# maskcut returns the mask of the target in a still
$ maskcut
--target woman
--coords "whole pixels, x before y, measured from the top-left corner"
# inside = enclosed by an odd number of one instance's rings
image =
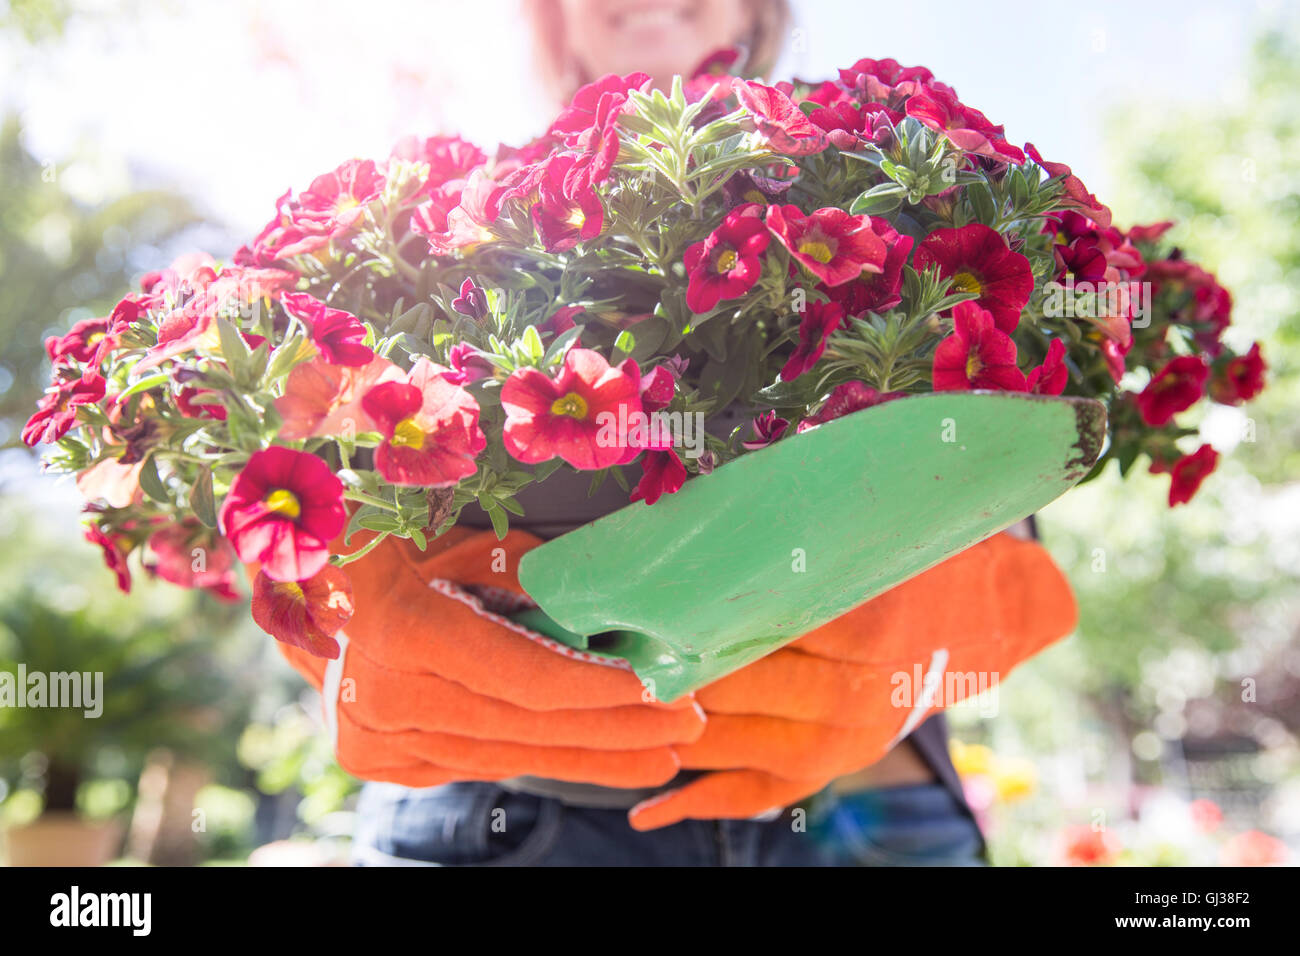
[[[415,789],[392,783],[367,783],[361,798],[354,854],[360,864],[492,864],[846,865],[975,864],[982,860],[983,845],[950,760],[942,717],[932,717],[871,766],[838,779],[811,800],[760,819],[689,819],[643,832],[628,825],[628,808],[649,806],[702,776],[699,771],[684,771],[660,786],[598,786],[548,779],[544,774],[519,776],[496,783],[461,782]],[[580,85],[606,74],[645,71],[662,88],[720,48],[743,48],[743,73],[760,76],[773,66],[790,24],[785,0],[532,0],[523,7],[535,38],[539,75],[558,103],[566,102]],[[592,497],[585,478],[559,473],[541,485],[529,486],[517,496],[527,515],[511,525],[544,541],[627,504],[626,495],[610,482]],[[491,526],[485,512],[470,506],[460,516],[465,535]],[[725,434],[744,417],[741,410],[729,409],[712,424]],[[362,775],[404,779],[372,771]]]

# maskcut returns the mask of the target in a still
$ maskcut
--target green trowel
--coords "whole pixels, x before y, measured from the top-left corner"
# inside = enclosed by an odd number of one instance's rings
[[[900,399],[845,416],[727,464],[650,506],[638,502],[547,542],[524,555],[519,581],[540,607],[516,619],[573,647],[626,660],[657,697],[668,702],[742,667],[1042,508],[1078,482],[1097,459],[1105,434],[1105,410],[1098,401],[999,392],[945,392]]]

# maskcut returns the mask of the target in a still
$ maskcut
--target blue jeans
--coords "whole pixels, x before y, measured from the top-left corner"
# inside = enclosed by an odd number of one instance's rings
[[[936,783],[891,787],[845,795],[822,794],[800,807],[787,809],[774,819],[689,821],[641,833],[628,827],[625,810],[576,808],[548,798],[513,792],[491,783],[456,783],[422,790],[370,782],[361,792],[353,855],[358,865],[619,866],[845,866],[982,865],[983,842],[977,827],[950,792]]]

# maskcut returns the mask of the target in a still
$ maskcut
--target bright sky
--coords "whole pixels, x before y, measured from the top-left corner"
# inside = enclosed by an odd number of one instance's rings
[[[230,0],[220,5],[189,0],[153,1],[130,15],[76,19],[63,45],[30,52],[0,45],[0,104],[22,110],[29,146],[40,159],[60,162],[79,152],[96,160],[66,170],[65,185],[90,197],[128,182],[171,185],[186,192],[239,240],[252,234],[269,216],[274,200],[286,187],[303,188],[314,175],[351,156],[382,156],[404,132],[456,131],[485,144],[522,141],[546,122],[532,83],[516,0],[369,0],[362,4],[340,0]],[[1033,141],[1049,159],[1067,162],[1105,199],[1107,161],[1099,142],[1109,111],[1138,97],[1158,110],[1162,101],[1209,102],[1235,91],[1253,21],[1275,3],[1093,1],[1079,4],[974,4],[952,0],[884,4],[849,0],[795,0],[796,28],[782,73],[820,79],[864,55],[928,66],[970,103],[1006,126],[1012,142]],[[85,0],[93,8],[112,9],[107,0]]]

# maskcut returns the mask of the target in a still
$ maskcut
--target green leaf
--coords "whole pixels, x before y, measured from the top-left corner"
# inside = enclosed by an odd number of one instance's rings
[[[170,372],[161,372],[144,378],[136,382],[118,394],[117,399],[121,401],[135,394],[146,391],[164,384],[170,380]]]
[[[154,456],[150,455],[144,460],[139,476],[139,482],[142,489],[149,497],[161,503],[173,504],[160,478]]]
[[[251,354],[246,343],[236,327],[225,318],[217,318],[217,323],[221,352],[232,374],[237,381],[243,381],[249,367]]]
[[[612,358],[612,363],[616,363],[626,356],[630,354],[635,347],[636,339],[629,330],[622,330],[616,338],[614,345],[614,355]]]
[[[191,490],[188,499],[190,506],[199,520],[208,528],[217,528],[217,517],[213,487],[212,473],[210,467],[204,466],[200,470],[194,486]]]

